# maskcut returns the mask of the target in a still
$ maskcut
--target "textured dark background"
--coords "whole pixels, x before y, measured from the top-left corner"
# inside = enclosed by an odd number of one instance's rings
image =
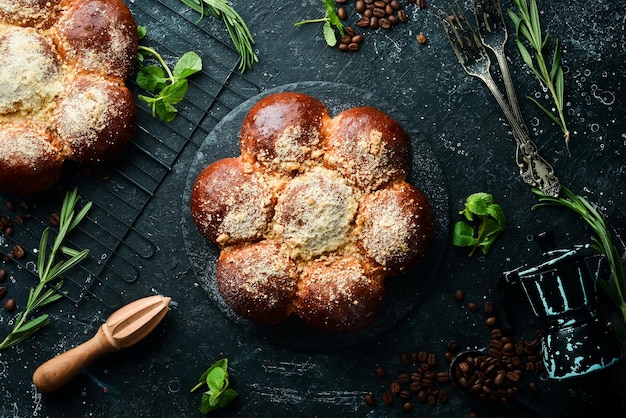
[[[0,417],[54,417],[199,416],[200,393],[188,393],[202,372],[218,358],[229,357],[232,383],[241,395],[230,407],[214,416],[260,417],[405,416],[398,403],[370,408],[363,403],[363,393],[372,392],[378,399],[382,391],[403,368],[400,353],[426,350],[437,354],[442,371],[447,342],[455,337],[463,346],[486,346],[490,335],[482,313],[469,313],[466,302],[494,299],[495,282],[502,272],[541,259],[532,236],[552,229],[561,247],[587,242],[589,233],[582,221],[561,209],[530,210],[537,199],[519,178],[513,159],[513,139],[495,102],[480,81],[467,76],[455,60],[433,10],[448,3],[432,0],[427,11],[405,3],[409,21],[388,31],[362,30],[365,41],[358,53],[342,53],[325,45],[320,24],[294,28],[295,21],[324,15],[319,0],[232,2],[252,31],[260,62],[243,75],[236,71],[236,58],[221,22],[206,16],[201,22],[178,1],[128,1],[139,23],[148,27],[148,41],[173,61],[188,50],[196,50],[204,59],[205,71],[193,78],[191,92],[176,121],[166,126],[155,120],[141,106],[139,141],[148,133],[175,151],[147,144],[148,152],[165,161],[162,175],[156,179],[128,221],[133,228],[124,236],[149,249],[127,257],[138,273],[121,273],[76,301],[65,301],[47,308],[53,322],[34,337],[0,354]],[[266,90],[292,83],[316,81],[341,83],[369,92],[372,102],[390,103],[399,111],[398,118],[408,117],[432,148],[442,170],[448,192],[450,223],[454,223],[468,193],[489,191],[502,206],[510,224],[487,256],[467,257],[467,250],[453,247],[449,235],[441,268],[428,285],[428,296],[388,331],[350,346],[322,352],[273,343],[233,323],[210,300],[194,273],[183,241],[184,193],[188,171],[206,136],[224,116],[246,100]],[[524,97],[530,95],[545,96],[535,78],[523,67],[514,45],[507,50],[523,113],[543,156],[553,163],[561,182],[598,205],[618,232],[625,230],[626,128],[623,110],[626,84],[626,10],[622,1],[539,1],[544,27],[562,43],[571,156],[566,150],[559,130]],[[59,392],[40,395],[31,383],[32,372],[44,361],[92,337],[102,322],[120,305],[156,293],[173,296],[172,310],[158,328],[138,345],[100,358]],[[531,373],[530,379],[540,382],[541,393],[528,396],[530,404],[551,407],[557,416],[623,416],[625,368],[621,366],[577,380],[551,382]],[[411,415],[461,417],[475,410],[483,416],[519,416],[529,408],[518,403],[503,408],[477,403],[448,386],[450,401],[435,407],[419,403]],[[131,202],[138,197],[135,189],[117,178],[131,166],[141,166],[145,154],[133,148],[109,174],[112,190]],[[35,280],[10,264],[11,279],[5,284],[20,303]],[[522,302],[514,304],[519,337],[532,337],[539,325]],[[58,210],[58,201],[49,196],[34,203],[42,212]],[[93,184],[80,185],[80,192],[90,198],[100,195]],[[376,365],[384,365],[390,376],[380,381],[373,373]],[[1,312],[0,336],[4,337],[11,315]],[[457,303],[452,296],[456,288],[465,290],[465,302]],[[355,25],[357,18],[350,0],[348,24]],[[417,44],[415,35],[425,33],[428,44]],[[111,303],[97,289],[107,288]],[[116,206],[108,211],[125,213]]]

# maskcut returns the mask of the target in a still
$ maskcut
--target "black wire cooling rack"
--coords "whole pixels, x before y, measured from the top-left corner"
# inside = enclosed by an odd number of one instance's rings
[[[138,25],[147,27],[147,35],[141,43],[155,49],[172,65],[183,53],[194,50],[203,58],[203,71],[190,79],[188,92],[184,100],[177,106],[179,113],[175,120],[166,124],[152,117],[150,109],[137,99],[138,127],[133,141],[123,155],[107,164],[93,170],[68,170],[67,176],[52,190],[34,198],[25,199],[0,194],[0,214],[3,226],[0,233],[0,268],[8,272],[7,283],[0,283],[11,293],[25,299],[27,289],[36,284],[36,254],[42,232],[47,227],[55,231],[54,221],[50,219],[51,214],[59,211],[66,190],[76,186],[83,201],[92,201],[93,205],[88,217],[71,235],[70,247],[91,249],[89,258],[65,275],[63,286],[64,296],[77,303],[87,296],[95,298],[110,307],[117,307],[121,300],[120,286],[138,280],[142,263],[158,250],[148,235],[136,229],[137,220],[187,146],[199,147],[207,135],[220,120],[244,100],[258,93],[260,89],[238,71],[239,55],[233,47],[222,21],[209,15],[202,18],[178,0],[164,1],[127,1]],[[127,83],[135,98],[139,92],[133,73]]]

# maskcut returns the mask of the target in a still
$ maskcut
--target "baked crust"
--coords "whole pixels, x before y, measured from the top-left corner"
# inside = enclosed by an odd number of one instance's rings
[[[138,44],[137,26],[132,15],[123,0],[0,0],[0,126],[12,126],[5,139],[26,137],[32,151],[55,153],[55,155],[41,155],[36,161],[16,158],[11,143],[0,147],[0,159],[12,161],[3,170],[4,174],[0,179],[0,191],[27,195],[40,192],[50,187],[59,179],[66,160],[72,160],[80,164],[93,164],[108,160],[125,148],[135,134],[136,110],[134,99],[124,83],[135,63]],[[40,125],[46,127],[45,135],[41,133]],[[15,126],[19,126],[20,135],[16,134]],[[27,134],[30,125],[34,134]],[[44,142],[36,146],[37,139]]]

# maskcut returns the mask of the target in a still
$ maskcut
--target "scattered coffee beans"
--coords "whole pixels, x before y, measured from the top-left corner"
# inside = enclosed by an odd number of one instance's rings
[[[356,27],[363,29],[377,30],[378,29],[389,30],[399,23],[404,23],[408,21],[409,17],[400,0],[356,0],[354,7],[357,14]],[[342,38],[338,46],[339,50],[343,52],[355,52],[359,50],[361,43],[354,40],[347,42]],[[347,20],[349,16],[349,12],[342,6],[337,8],[337,16],[342,20]],[[415,3],[421,10],[427,6],[425,0],[406,0],[406,4]],[[346,3],[345,0],[336,0],[336,3],[341,4]],[[426,37],[421,35],[425,41],[426,43]]]

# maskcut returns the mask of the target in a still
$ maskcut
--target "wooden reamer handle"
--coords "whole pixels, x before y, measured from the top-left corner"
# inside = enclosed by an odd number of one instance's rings
[[[37,368],[33,376],[33,381],[38,390],[43,393],[57,390],[74,377],[86,366],[103,354],[120,350],[121,346],[117,345],[113,339],[106,335],[106,325],[102,325],[94,337],[82,344],[49,360]]]

